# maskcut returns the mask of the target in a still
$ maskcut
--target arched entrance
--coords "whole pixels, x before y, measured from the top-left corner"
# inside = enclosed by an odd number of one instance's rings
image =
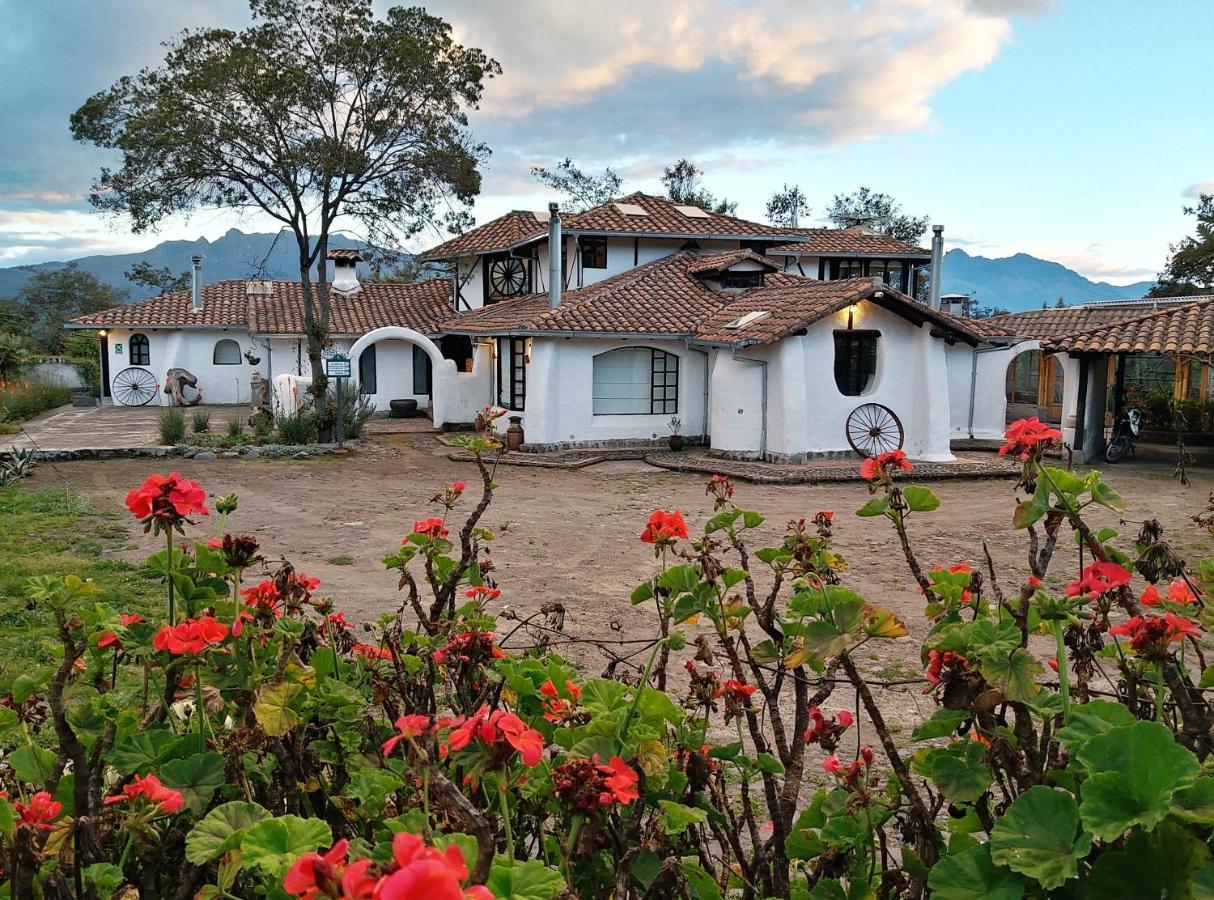
[[[1010,422],[1023,417],[1033,416],[1055,425],[1061,424],[1062,417],[1064,368],[1058,356],[1035,349],[1018,354],[1008,365],[1005,382],[1005,397],[1007,405],[1006,420]]]
[[[419,372],[424,372],[428,375],[423,393],[429,393],[431,398],[431,413],[435,426],[440,426],[449,420],[450,391],[452,382],[456,375],[456,363],[446,358],[434,341],[422,334],[411,329],[395,326],[389,326],[372,330],[358,339],[352,346],[349,352],[352,370],[361,376],[354,379],[357,385],[367,369],[359,364],[364,352],[384,341],[402,341],[414,346],[414,359],[410,359],[408,371],[402,374],[414,382]],[[386,381],[383,375],[384,362],[377,359],[379,375],[378,393],[383,391],[382,386]],[[426,367],[423,360],[430,364]],[[419,350],[423,356],[418,357]]]

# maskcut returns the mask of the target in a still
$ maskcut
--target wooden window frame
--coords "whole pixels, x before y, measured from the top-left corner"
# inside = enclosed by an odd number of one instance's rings
[[[876,330],[849,329],[834,331],[834,375],[836,386],[841,395],[851,397],[864,396],[873,386],[878,371],[881,333]],[[848,390],[854,387],[860,371],[860,366],[850,364],[856,348],[862,341],[871,340],[871,367],[863,384],[857,390]],[[840,354],[846,341],[848,351],[846,356]]]
[[[607,269],[608,241],[607,237],[586,236],[579,239],[579,249],[582,269]]]

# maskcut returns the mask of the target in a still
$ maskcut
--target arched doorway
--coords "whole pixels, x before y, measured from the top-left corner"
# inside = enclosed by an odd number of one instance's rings
[[[1063,387],[1063,367],[1056,355],[1046,354],[1039,350],[1030,350],[1016,356],[1008,365],[1005,383],[1005,397],[1007,404],[1007,422],[1031,416],[1056,425],[1062,421]]]
[[[359,374],[359,388],[362,389],[362,382],[372,378],[376,381],[375,393],[383,394],[391,381],[386,370],[389,360],[375,348],[382,342],[398,341],[412,345],[410,353],[404,358],[409,361],[395,366],[403,383],[411,386],[399,389],[402,396],[429,395],[433,422],[437,427],[448,421],[450,398],[450,379],[456,375],[456,364],[445,357],[439,347],[429,338],[411,329],[393,326],[375,329],[359,338],[349,350],[353,370]],[[363,356],[374,352],[373,362],[364,365]],[[385,402],[395,398],[380,398]]]

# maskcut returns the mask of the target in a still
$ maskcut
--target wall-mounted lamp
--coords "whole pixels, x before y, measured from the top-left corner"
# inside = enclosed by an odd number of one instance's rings
[[[106,337],[108,332],[104,329],[100,329],[98,332],[98,336],[102,338]]]
[[[853,330],[855,315],[858,309],[858,304],[853,303],[849,305],[847,309],[848,315],[847,330]]]

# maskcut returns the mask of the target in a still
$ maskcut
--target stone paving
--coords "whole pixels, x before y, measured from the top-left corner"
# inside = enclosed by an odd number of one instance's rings
[[[157,420],[161,407],[150,405],[139,407],[110,406],[94,407],[63,406],[40,415],[23,423],[21,433],[0,436],[0,446],[6,449],[11,446],[64,456],[163,455],[170,450],[160,444],[157,429]],[[250,410],[244,405],[191,407],[183,409],[188,432],[192,413],[199,408],[212,412],[212,430],[223,429],[228,418],[247,418]]]

